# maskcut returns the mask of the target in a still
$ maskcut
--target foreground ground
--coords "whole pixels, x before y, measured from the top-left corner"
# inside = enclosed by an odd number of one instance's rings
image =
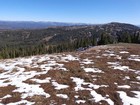
[[[139,105],[140,103],[140,45],[128,44],[119,44],[115,45],[109,45],[94,47],[89,49],[85,51],[69,53],[58,54],[48,55],[42,55],[23,58],[9,59],[0,61],[0,105],[25,105],[33,105],[31,104],[40,105],[100,105]]]

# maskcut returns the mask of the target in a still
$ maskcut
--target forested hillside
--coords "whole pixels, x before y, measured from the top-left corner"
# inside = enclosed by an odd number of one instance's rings
[[[40,54],[48,53],[52,53],[56,52],[56,53],[65,51],[82,50],[90,46],[100,45],[116,43],[120,42],[131,43],[140,43],[140,28],[136,26],[128,24],[118,23],[108,23],[110,24],[96,25],[87,25],[75,26],[55,27],[43,29],[38,29],[30,30],[32,29],[20,30],[1,30],[0,33],[0,58],[12,58],[22,56],[26,56]]]

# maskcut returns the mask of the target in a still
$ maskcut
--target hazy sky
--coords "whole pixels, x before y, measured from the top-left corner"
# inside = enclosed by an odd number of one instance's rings
[[[92,23],[99,23],[118,22],[122,22],[136,24],[140,24],[140,0],[0,0],[0,20],[5,20],[24,21],[48,21],[67,22],[73,22]]]

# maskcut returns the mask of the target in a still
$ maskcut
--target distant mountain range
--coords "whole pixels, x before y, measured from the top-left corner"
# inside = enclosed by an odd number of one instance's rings
[[[59,22],[48,22],[50,21],[46,22],[40,21],[41,22],[29,21],[1,21],[0,19],[0,30],[8,30],[6,29],[10,30],[23,29],[44,29],[50,27],[66,26],[86,26],[90,25],[94,26],[107,25],[105,24],[93,24],[79,23],[73,23]],[[118,23],[116,22],[112,22],[112,24],[114,23],[116,25],[115,23]],[[123,25],[124,25],[124,23],[122,23]],[[125,24],[125,25],[129,25],[127,24]],[[137,26],[140,27],[140,25]]]
[[[0,21],[0,27],[1,31],[3,29],[39,29],[51,27],[62,26],[66,26],[81,25],[86,25],[83,23],[71,23],[57,22],[41,22],[27,21]]]

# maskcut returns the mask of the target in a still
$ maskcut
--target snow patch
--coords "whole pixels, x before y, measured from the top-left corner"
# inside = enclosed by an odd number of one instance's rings
[[[117,55],[115,54],[102,54],[102,56],[108,57],[115,56]]]
[[[83,85],[84,79],[82,79],[75,77],[71,77],[72,80],[74,80],[72,81],[76,83],[75,91],[82,90],[85,88],[81,87],[82,83]]]
[[[42,80],[38,79],[30,79],[33,81],[39,83],[50,83],[51,78],[49,77],[47,78]]]
[[[102,73],[102,71],[97,68],[84,68],[85,72],[89,72],[98,73]]]
[[[112,65],[119,65],[121,63],[117,62],[107,62],[107,64]]]
[[[78,104],[85,103],[87,101],[83,100],[76,100],[77,105]]]
[[[125,80],[127,80],[131,78],[129,76],[125,76],[124,79]]]
[[[136,79],[140,81],[140,76],[137,76]]]
[[[68,62],[69,61],[73,61],[78,60],[79,62],[79,59],[78,58],[71,55],[66,55],[66,57],[61,57],[61,61]]]
[[[118,70],[125,71],[130,70],[128,66],[124,66],[118,65],[119,66],[114,65],[116,66],[109,66],[112,68],[116,70],[117,69]]]
[[[119,60],[123,59],[122,58],[122,56],[116,55],[116,57],[115,58]]]
[[[12,97],[12,96],[8,94],[9,95],[4,96],[2,99],[8,98]]]
[[[77,98],[80,96],[78,95],[73,96],[76,98]]]
[[[131,56],[127,59],[130,60],[140,62],[140,56],[138,55],[129,55]]]
[[[55,88],[57,90],[59,90],[64,89],[70,87],[67,85],[59,84],[55,81],[53,81],[52,84]]]
[[[6,104],[9,105],[20,105],[24,104],[29,105],[34,105],[36,103],[34,102],[30,102],[26,100],[21,100],[21,101],[13,103]]]
[[[93,60],[86,59],[82,59],[84,60],[80,63],[85,64],[93,64],[95,63],[91,61]]]
[[[93,90],[92,89],[91,94],[94,98],[95,102],[101,102],[99,101],[103,100],[109,103],[109,105],[114,105],[114,102],[110,99],[106,97],[104,97],[101,95],[97,93]]]
[[[118,88],[122,88],[127,89],[132,88],[128,85],[121,85],[123,86],[118,86]]]
[[[89,90],[90,91],[94,89],[92,88],[97,89],[101,87],[109,87],[106,85],[98,85],[87,82],[84,81],[84,79],[82,79],[75,77],[71,77],[72,81],[75,82],[76,86],[74,89],[76,90],[74,91],[85,90]],[[81,86],[83,85],[87,85],[88,87],[89,88],[85,88]]]
[[[135,92],[133,93],[138,94],[134,97],[131,97],[127,96],[127,94],[126,93],[122,91],[118,91],[119,95],[120,93],[120,98],[122,99],[123,105],[139,105],[140,103],[140,92]]]
[[[61,98],[68,99],[68,96],[65,94],[56,94],[56,96]]]
[[[29,95],[31,97],[35,95],[42,95],[46,97],[47,98],[51,96],[49,94],[44,92],[44,89],[40,88],[40,85],[31,85],[23,83],[19,83],[18,86],[20,87],[12,92],[17,92],[22,93],[22,99],[24,99],[28,97]]]
[[[120,54],[128,54],[130,52],[125,51],[121,51]]]

